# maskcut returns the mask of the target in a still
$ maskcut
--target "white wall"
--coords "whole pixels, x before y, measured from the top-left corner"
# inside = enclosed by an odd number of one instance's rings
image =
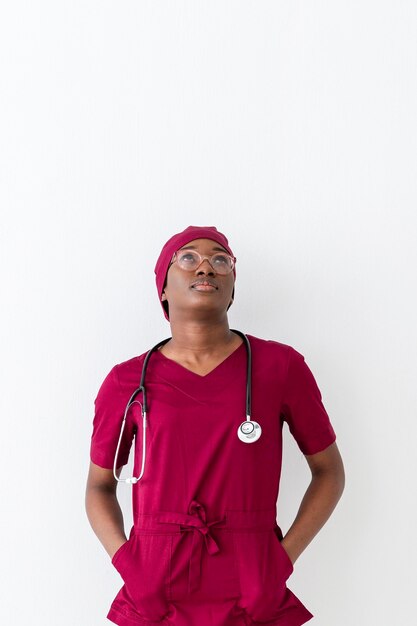
[[[164,241],[188,225],[213,225],[226,234],[238,259],[235,301],[229,312],[229,325],[254,335],[289,343],[304,354],[315,375],[335,429],[346,472],[346,489],[332,517],[298,560],[288,585],[313,613],[315,626],[388,626],[411,623],[414,614],[416,379],[416,342],[417,10],[414,1],[233,1],[14,2],[0,10],[1,136],[1,223],[2,487],[2,623],[23,626],[105,626],[107,609],[122,583],[87,520],[84,503],[94,398],[105,375],[115,363],[141,353],[171,333],[157,299],[153,267]],[[308,465],[286,428],[283,473],[279,503],[284,534],[292,522],[309,481]],[[129,487],[119,486],[127,530],[131,522]]]

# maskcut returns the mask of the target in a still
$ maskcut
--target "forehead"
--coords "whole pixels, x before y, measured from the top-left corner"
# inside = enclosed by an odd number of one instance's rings
[[[221,251],[228,252],[222,245],[215,241],[207,238],[198,238],[186,243],[185,245],[178,249],[182,250],[187,249],[193,249],[198,251],[205,250],[217,251]]]

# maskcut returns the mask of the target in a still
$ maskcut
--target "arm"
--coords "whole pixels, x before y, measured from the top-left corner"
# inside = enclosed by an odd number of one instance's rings
[[[334,442],[324,450],[312,455],[304,455],[312,473],[312,479],[301,502],[296,518],[281,542],[293,564],[300,555],[327,521],[333,511],[343,492],[345,484],[345,476],[343,463],[336,442]]]
[[[85,497],[85,504],[88,519],[95,533],[111,558],[112,558],[116,551],[127,539],[124,532],[124,522],[122,512],[116,496],[117,481],[114,479],[113,470],[103,468],[90,461]],[[116,469],[117,476],[119,477],[122,467]]]

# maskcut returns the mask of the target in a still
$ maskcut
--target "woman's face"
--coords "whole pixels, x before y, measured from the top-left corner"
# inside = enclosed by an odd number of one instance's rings
[[[235,278],[233,272],[223,275],[216,272],[206,258],[195,270],[189,271],[182,269],[177,262],[172,263],[168,270],[162,296],[162,300],[168,301],[170,319],[172,319],[172,313],[175,309],[176,315],[192,316],[193,312],[205,311],[216,315],[225,313],[231,303]],[[198,251],[203,256],[210,256],[221,251],[227,252],[227,250],[217,242],[210,239],[202,238],[190,241],[178,250],[184,250],[188,248]],[[195,281],[207,279],[215,284],[216,289],[200,290],[192,285]]]

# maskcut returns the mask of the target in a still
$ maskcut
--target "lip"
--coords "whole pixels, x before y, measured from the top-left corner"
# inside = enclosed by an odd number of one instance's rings
[[[199,280],[194,282],[190,287],[196,289],[194,290],[203,291],[214,291],[218,289],[218,286],[213,282],[209,280]]]
[[[198,291],[215,291],[218,289],[212,285],[208,285],[198,284],[192,287]]]

